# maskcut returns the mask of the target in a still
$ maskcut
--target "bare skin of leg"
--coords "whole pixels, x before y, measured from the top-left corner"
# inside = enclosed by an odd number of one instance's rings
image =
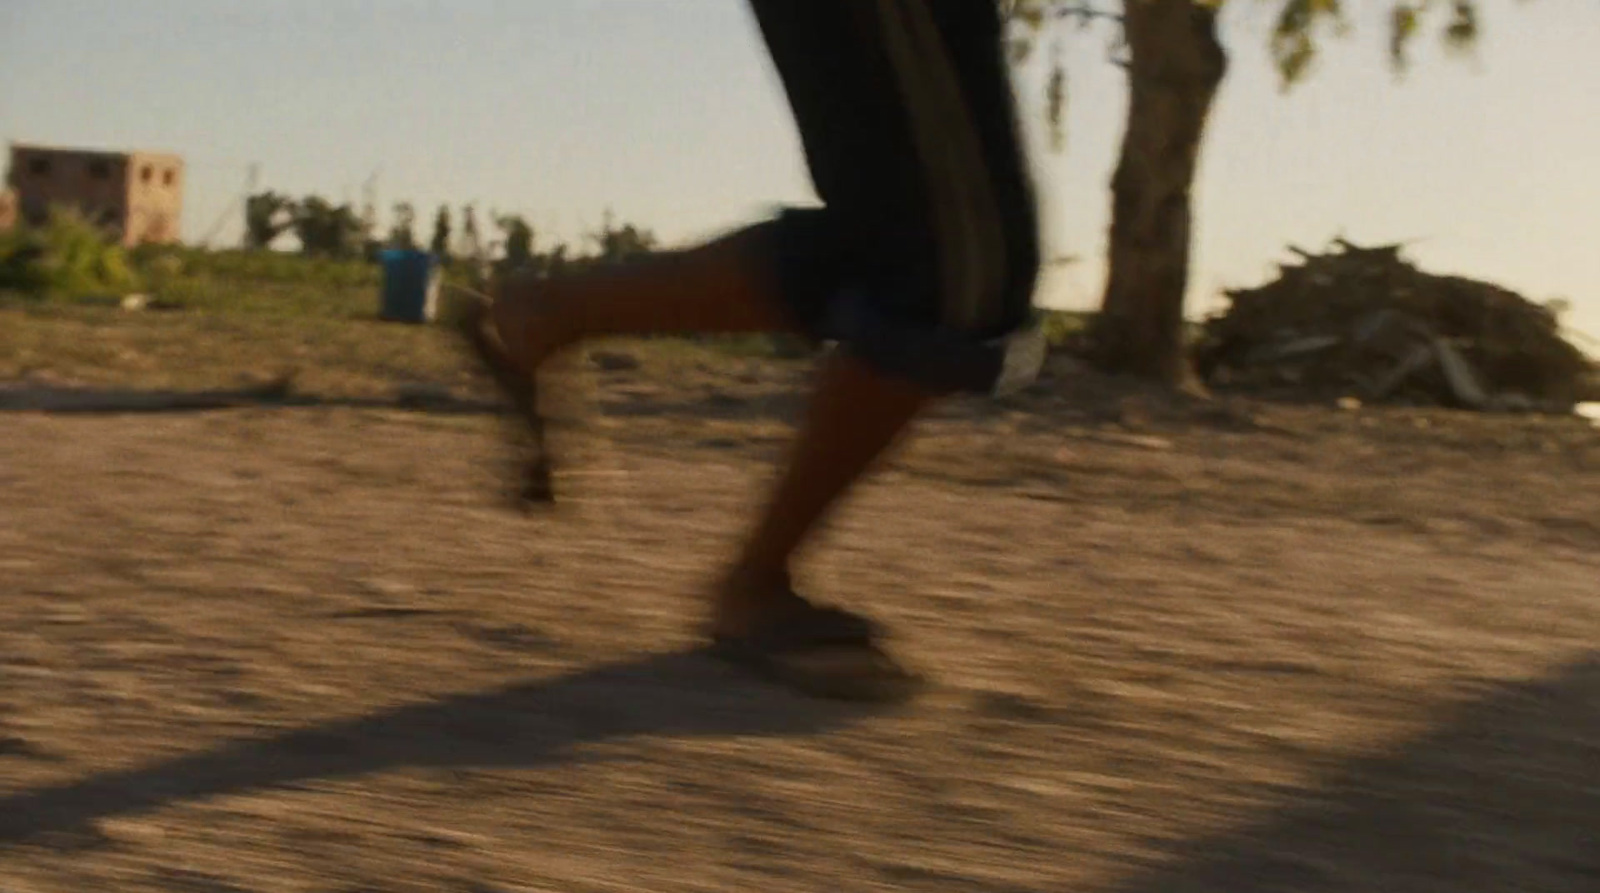
[[[747,631],[767,617],[761,597],[787,589],[790,558],[844,495],[898,439],[931,398],[911,383],[879,375],[862,361],[837,352],[826,359],[787,466],[756,529],[720,590],[711,632],[736,635]]]
[[[517,366],[531,374],[548,357],[587,338],[610,335],[682,332],[725,333],[791,331],[758,241],[745,230],[696,248],[663,254],[627,267],[549,279],[511,281],[501,289],[492,314],[501,341]],[[786,596],[792,555],[848,490],[898,438],[931,397],[908,382],[882,376],[857,359],[837,353],[826,361],[788,464],[755,531],[715,590],[710,633],[739,636],[772,619],[773,612],[793,603]]]
[[[492,317],[507,354],[519,367],[531,373],[548,357],[585,339],[604,336],[667,333],[729,334],[792,331],[793,327],[776,298],[761,256],[761,237],[749,230],[743,230],[694,248],[658,254],[623,266],[549,278],[513,277],[498,289]]]

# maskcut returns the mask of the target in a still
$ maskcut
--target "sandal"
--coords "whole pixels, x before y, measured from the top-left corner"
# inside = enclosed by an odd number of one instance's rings
[[[757,629],[742,635],[713,634],[709,653],[720,659],[763,678],[811,696],[849,701],[896,702],[906,700],[920,687],[920,679],[896,661],[880,646],[881,631],[871,620],[837,608],[814,605],[795,594],[796,605],[772,618]]]
[[[534,504],[554,502],[551,464],[544,434],[544,420],[538,409],[535,376],[524,372],[513,363],[498,340],[490,315],[491,305],[487,300],[475,297],[464,301],[455,325],[484,372],[490,376],[503,396],[509,399],[531,435],[531,443],[521,463],[523,469],[517,498],[524,507]]]

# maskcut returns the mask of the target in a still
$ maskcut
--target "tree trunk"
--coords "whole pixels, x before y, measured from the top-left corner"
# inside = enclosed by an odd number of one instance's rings
[[[1226,70],[1226,55],[1216,35],[1216,11],[1191,0],[1125,0],[1125,30],[1129,51],[1130,106],[1121,154],[1112,182],[1113,199],[1108,281],[1102,307],[1089,336],[1093,360],[1103,369],[1181,385],[1192,376],[1185,348],[1183,310],[1191,242],[1191,191],[1207,114]]]

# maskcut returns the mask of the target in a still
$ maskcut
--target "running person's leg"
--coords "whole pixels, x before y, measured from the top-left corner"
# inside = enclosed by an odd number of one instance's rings
[[[586,337],[625,333],[795,330],[842,344],[827,361],[785,474],[762,520],[719,590],[711,631],[723,640],[755,642],[793,658],[807,645],[863,644],[865,624],[808,605],[787,587],[790,558],[834,504],[898,436],[933,395],[958,389],[985,390],[1014,370],[999,338],[1021,327],[1029,311],[1037,260],[1032,200],[1019,149],[993,0],[751,0],[794,112],[823,209],[796,211],[700,247],[658,256],[622,269],[509,284],[494,309],[499,332],[520,365],[531,372],[549,355]],[[811,673],[860,673],[862,665],[810,666]]]

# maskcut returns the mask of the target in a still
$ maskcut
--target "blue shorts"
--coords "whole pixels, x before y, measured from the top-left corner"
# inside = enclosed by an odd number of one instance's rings
[[[803,330],[815,339],[836,342],[887,373],[908,377],[937,392],[1006,390],[1031,382],[1044,358],[1044,343],[1036,327],[1032,300],[1040,265],[1037,212],[1005,57],[1002,23],[994,0],[749,0],[796,120],[819,208],[787,208],[766,224],[786,303]]]

